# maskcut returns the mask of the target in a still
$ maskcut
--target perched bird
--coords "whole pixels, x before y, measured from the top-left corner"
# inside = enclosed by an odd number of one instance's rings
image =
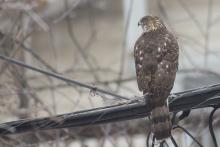
[[[138,24],[142,27],[143,31],[142,35],[138,39],[135,44],[134,49],[134,54],[136,71],[137,81],[138,86],[139,90],[143,92],[147,106],[152,108],[151,114],[152,126],[152,131],[154,135],[157,140],[163,140],[171,135],[171,130],[172,126],[169,113],[169,109],[167,105],[166,101],[173,87],[176,74],[178,67],[178,63],[179,49],[178,44],[176,39],[172,33],[168,31],[163,22],[158,17],[152,16],[145,16],[140,20]]]

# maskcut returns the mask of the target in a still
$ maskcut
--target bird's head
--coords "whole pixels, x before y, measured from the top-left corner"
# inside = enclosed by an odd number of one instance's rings
[[[164,24],[163,23],[158,17],[154,16],[146,16],[142,17],[138,23],[138,26],[141,26],[144,32],[148,32],[155,31],[161,28],[165,28]]]

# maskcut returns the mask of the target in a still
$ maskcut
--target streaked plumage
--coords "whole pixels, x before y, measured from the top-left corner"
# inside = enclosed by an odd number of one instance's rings
[[[144,92],[143,93],[146,97],[146,101],[151,108],[152,106],[152,111],[151,115],[153,123],[152,127],[154,135],[158,140],[163,139],[170,136],[171,126],[170,120],[169,111],[166,105],[165,105],[167,97],[168,97],[173,87],[176,74],[178,67],[178,52],[179,48],[175,37],[168,31],[163,23],[159,18],[151,16],[146,16],[141,19],[139,23],[142,27],[144,31],[135,43],[134,52],[137,80],[139,90]]]

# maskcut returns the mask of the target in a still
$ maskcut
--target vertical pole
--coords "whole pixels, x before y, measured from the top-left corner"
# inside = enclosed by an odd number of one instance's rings
[[[142,32],[141,28],[138,28],[138,22],[140,19],[142,17],[146,15],[147,15],[147,4],[148,0],[123,0],[123,8],[124,18],[125,28],[127,25],[127,30],[125,30],[126,32],[125,45],[126,49],[129,49],[129,51],[133,51],[134,44],[138,37],[141,33]]]
[[[125,28],[124,39],[124,46],[128,55],[132,55],[135,42],[142,32],[142,28],[138,27],[138,23],[141,18],[146,15],[147,15],[147,4],[148,0],[123,0],[123,5],[124,23]],[[131,75],[135,74],[135,71],[133,58],[129,58],[127,61],[128,63],[126,69],[129,71],[126,71],[133,74]]]

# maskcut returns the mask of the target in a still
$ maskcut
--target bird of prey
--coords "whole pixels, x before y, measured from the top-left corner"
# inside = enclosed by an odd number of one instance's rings
[[[178,44],[176,39],[172,33],[168,31],[161,19],[155,16],[146,16],[141,19],[138,23],[142,28],[143,32],[136,42],[134,48],[134,54],[136,71],[137,81],[138,86],[139,90],[143,92],[147,106],[151,108],[152,131],[154,135],[157,140],[163,140],[171,135],[171,130],[172,126],[169,113],[169,109],[167,105],[167,99],[173,87],[176,74],[178,67],[178,63],[179,49]]]

